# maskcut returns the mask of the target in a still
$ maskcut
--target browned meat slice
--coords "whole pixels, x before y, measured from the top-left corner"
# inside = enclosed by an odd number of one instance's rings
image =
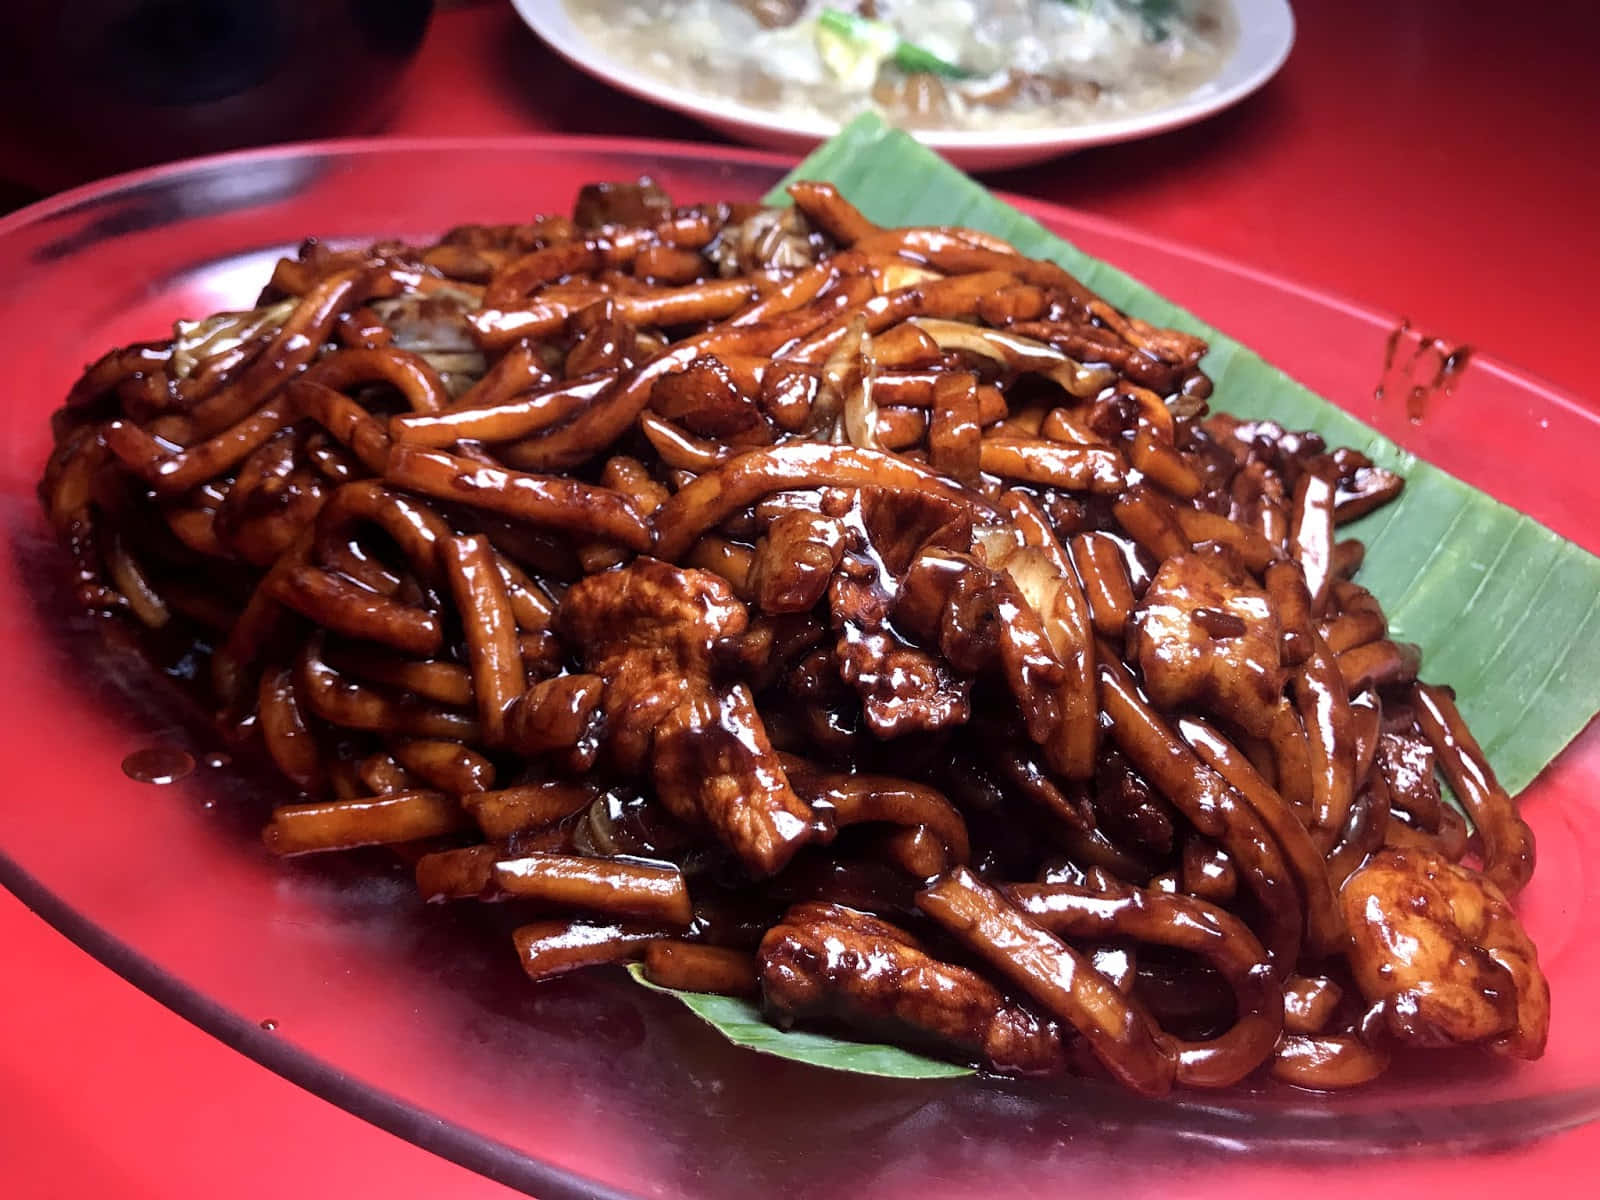
[[[793,793],[747,688],[717,689],[710,675],[716,644],[745,631],[749,615],[720,576],[641,557],[628,566],[588,577],[568,589],[557,616],[558,627],[577,648],[589,669],[604,680],[602,704],[607,726],[607,744],[614,766],[637,775],[649,768],[662,803],[678,820],[710,827],[751,872],[773,874],[814,834],[811,809]]]
[[[647,177],[632,183],[604,182],[586,185],[580,190],[574,209],[574,222],[581,229],[596,229],[609,225],[652,225],[668,216],[672,209],[671,199],[664,190]]]
[[[608,750],[623,771],[634,774],[642,769],[655,728],[668,712],[692,692],[708,687],[713,644],[719,639],[741,634],[748,625],[748,614],[725,580],[713,573],[681,569],[655,559],[641,558],[627,567],[587,577],[568,589],[557,614],[558,627],[593,673],[604,679]]]
[[[850,521],[870,545],[872,554],[890,576],[898,579],[905,574],[920,552],[934,547],[964,552],[972,543],[973,509],[945,497],[918,491],[894,491],[883,488],[866,488],[859,493],[859,510],[850,515]]]
[[[837,905],[812,903],[795,906],[762,940],[758,957],[764,1007],[780,1022],[837,1023],[860,1035],[921,1044],[949,1057],[980,1062],[995,1070],[1021,1074],[1051,1073],[1066,1067],[1067,1055],[1058,1027],[1010,1001],[973,971],[930,957],[908,934],[881,920]]]
[[[808,612],[826,593],[831,576],[844,555],[846,532],[840,521],[817,513],[799,511],[784,513],[773,520],[756,548],[749,579],[755,604],[764,611],[774,613]]]
[[[663,376],[652,389],[651,407],[658,415],[681,426],[697,436],[716,439],[727,439],[747,432],[765,423],[763,415],[755,399],[742,391],[723,362],[711,355],[694,360],[682,371]]]
[[[653,779],[659,799],[674,816],[686,822],[708,824],[749,869],[761,875],[775,874],[815,832],[811,810],[793,791],[747,688],[739,685],[719,695],[703,689],[684,699],[667,714],[654,734]]]
[[[895,624],[936,647],[954,668],[972,675],[997,661],[999,617],[993,574],[966,555],[931,549],[919,555],[900,584],[894,612]]]
[[[1254,736],[1267,737],[1287,676],[1280,659],[1280,625],[1265,592],[1241,580],[1230,580],[1199,555],[1181,554],[1164,561],[1132,617],[1128,655],[1138,663],[1151,701],[1165,711],[1193,704],[1222,716]]]
[[[885,630],[861,631],[850,625],[838,642],[837,653],[842,679],[859,693],[867,726],[880,737],[893,737],[915,731],[928,731],[966,723],[971,713],[969,682],[955,675],[939,658],[903,642]]]
[[[1422,848],[1388,849],[1376,853],[1344,886],[1340,899],[1353,939],[1350,961],[1367,1002],[1384,1002],[1389,1030],[1404,1041],[1426,1046],[1482,1042],[1503,1055],[1533,1059],[1542,1054],[1549,1026],[1549,991],[1534,948],[1500,889],[1485,877]]]

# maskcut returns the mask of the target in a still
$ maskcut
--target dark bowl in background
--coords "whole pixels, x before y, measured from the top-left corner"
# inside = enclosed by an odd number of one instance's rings
[[[432,13],[433,0],[0,0],[0,179],[41,191],[51,191],[123,170],[244,146],[375,132],[391,111]]]

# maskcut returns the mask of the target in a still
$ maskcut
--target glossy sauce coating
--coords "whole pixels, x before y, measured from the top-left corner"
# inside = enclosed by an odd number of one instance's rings
[[[1404,482],[1354,449],[1211,410],[1202,340],[1119,312],[1067,272],[975,229],[881,229],[827,184],[806,182],[789,210],[674,205],[651,184],[587,188],[573,216],[453,230],[434,246],[306,247],[275,269],[259,306],[109,354],[87,371],[58,415],[39,494],[82,602],[199,657],[203,701],[255,736],[298,796],[276,809],[263,837],[278,855],[391,845],[430,902],[499,903],[520,914],[512,943],[531,979],[638,958],[658,983],[751,996],[774,1021],[900,1043],[997,1071],[1105,1073],[1140,1092],[1227,1087],[1259,1074],[1315,1089],[1363,1084],[1408,1045],[1477,1044],[1525,1058],[1543,1049],[1549,992],[1509,901],[1533,871],[1533,839],[1454,706],[1357,580],[1365,549],[1338,528],[1395,497]],[[1477,836],[1440,792],[1441,773],[1470,812]]]

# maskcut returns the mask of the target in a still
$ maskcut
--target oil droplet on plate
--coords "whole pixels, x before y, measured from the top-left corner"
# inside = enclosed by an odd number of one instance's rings
[[[196,764],[194,758],[183,750],[167,747],[151,747],[128,754],[122,761],[122,769],[129,778],[139,782],[154,784],[169,784],[186,777],[194,771]]]

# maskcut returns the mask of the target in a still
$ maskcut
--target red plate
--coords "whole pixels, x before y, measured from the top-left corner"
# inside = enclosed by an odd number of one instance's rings
[[[332,240],[432,234],[463,221],[508,221],[567,206],[581,182],[651,173],[682,200],[757,198],[780,173],[781,159],[706,148],[559,138],[506,142],[356,143],[245,153],[144,173],[62,196],[0,222],[0,340],[10,388],[0,460],[0,507],[12,550],[0,567],[0,634],[7,648],[1,738],[13,770],[0,818],[0,880],[104,963],[245,1054],[350,1110],[444,1155],[544,1197],[608,1194],[665,1196],[1034,1194],[1089,1187],[1236,1197],[1305,1188],[1310,1162],[1329,1192],[1359,1188],[1369,1196],[1505,1185],[1536,1169],[1547,1183],[1579,1185],[1600,1126],[1556,1136],[1600,1115],[1600,1035],[1584,1014],[1600,997],[1600,737],[1592,727],[1524,797],[1542,855],[1524,910],[1553,986],[1557,1010],[1547,1057],[1532,1066],[1464,1056],[1414,1059],[1368,1092],[1325,1098],[1279,1089],[1142,1101],[1093,1083],[899,1082],[839,1076],[732,1049],[674,1003],[605,973],[528,987],[493,913],[418,904],[407,876],[382,857],[277,863],[255,839],[265,805],[285,791],[248,755],[161,789],[128,781],[118,767],[128,752],[158,743],[205,753],[223,749],[160,679],[69,610],[63,557],[50,545],[32,493],[48,444],[47,417],[85,362],[116,342],[162,336],[173,318],[251,302],[276,256],[311,231]],[[1026,204],[1044,222],[1218,324],[1409,447],[1597,550],[1599,420],[1582,406],[1499,364],[1478,359],[1428,423],[1410,427],[1396,401],[1373,399],[1390,323],[1386,318],[1072,212]]]

